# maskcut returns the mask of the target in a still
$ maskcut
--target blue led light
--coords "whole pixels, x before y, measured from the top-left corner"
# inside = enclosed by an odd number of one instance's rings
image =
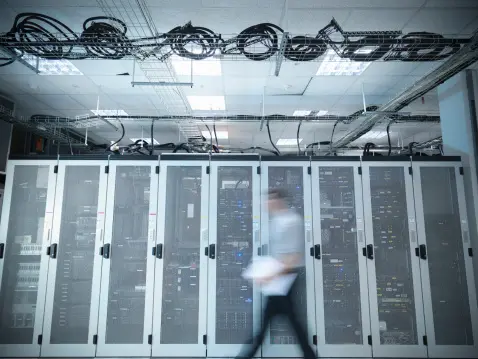
[[[252,299],[250,298],[248,298],[244,300],[246,301],[244,302],[248,303],[252,303]]]

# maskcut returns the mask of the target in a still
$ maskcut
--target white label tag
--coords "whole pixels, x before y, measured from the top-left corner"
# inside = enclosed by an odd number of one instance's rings
[[[187,205],[187,218],[193,218],[194,216],[194,204],[191,203]]]

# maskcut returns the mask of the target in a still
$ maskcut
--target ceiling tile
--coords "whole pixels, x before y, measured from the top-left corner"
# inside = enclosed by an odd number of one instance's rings
[[[407,75],[417,67],[417,63],[403,62],[398,62],[400,61],[395,62],[375,61],[367,68],[361,76],[376,76],[381,78],[385,77],[389,75],[395,76],[396,75]]]
[[[416,9],[396,9],[392,10],[384,8],[382,9],[353,10],[345,23],[340,25],[347,31],[397,31],[403,28],[404,26],[416,12]]]
[[[5,83],[9,89],[9,92],[15,94],[27,93],[32,94],[63,94],[63,91],[60,90],[55,86],[48,81],[47,76],[35,75],[0,75],[0,81]]]
[[[224,94],[224,88],[223,81],[224,81],[223,77],[215,76],[194,76],[192,80],[193,84],[193,88],[188,86],[184,86],[180,87],[185,95],[220,95]],[[178,81],[183,82],[190,82],[192,77],[188,76],[178,76]]]
[[[35,96],[38,100],[46,104],[54,109],[62,110],[66,110],[70,109],[71,110],[84,109],[84,106],[76,101],[71,97],[67,95],[45,95],[39,94]]]
[[[222,61],[222,73],[224,77],[232,76],[237,77],[260,77],[269,76],[271,69],[274,65],[267,61],[257,61],[245,60],[243,61]]]
[[[384,93],[389,92],[387,91],[403,77],[399,76],[384,76],[380,77],[376,76],[369,76],[361,75],[358,79],[354,84],[350,86],[346,92],[347,95],[353,95],[362,94],[362,90],[365,94],[365,96],[374,95],[380,95]]]
[[[16,105],[16,108],[23,109],[32,109],[36,111],[48,111],[53,109],[48,105],[42,102],[34,96],[27,94],[23,95],[15,95],[14,97],[14,101]]]
[[[322,9],[318,10],[312,9],[294,9],[292,8],[288,10],[288,17],[283,26],[284,30],[288,31],[292,34],[311,34],[315,36],[319,30],[329,24],[334,17],[338,23],[341,24],[345,23],[350,14],[350,10],[346,9],[347,8],[341,9],[326,10]],[[349,29],[343,29],[347,31]]]
[[[115,95],[114,100],[118,105],[119,108],[124,110],[128,113],[128,109],[155,109],[155,105],[153,103],[150,98],[142,95]]]
[[[133,60],[104,60],[106,59],[99,60],[88,59],[84,60],[77,60],[71,61],[84,75],[105,76],[117,76],[118,74],[129,73],[131,76],[124,76],[132,79],[134,65]],[[144,75],[138,64],[135,69],[135,75],[140,76]]]
[[[475,0],[452,0],[454,1],[446,0],[428,0],[426,3],[425,7],[439,7],[454,8],[458,8],[463,7],[474,8],[472,7],[478,8],[478,2]]]
[[[289,76],[289,73],[285,73],[288,75],[279,77],[271,76],[267,79],[266,86],[266,95],[302,95],[307,88],[308,85],[311,80],[311,77],[297,77]]]
[[[244,94],[255,95],[262,95],[264,91],[267,91],[269,89],[264,90],[267,83],[267,77],[231,77],[224,78],[224,93],[227,95],[240,95]]]
[[[59,90],[71,95],[76,94],[98,94],[99,90],[98,86],[86,76],[49,76],[48,80],[52,85],[56,86]]]
[[[312,79],[305,93],[307,95],[341,95],[353,84],[358,80],[358,76],[317,76]]]
[[[466,9],[447,9],[423,8],[413,17],[403,30],[405,33],[412,32],[432,32],[444,35],[457,34],[461,32],[465,27],[469,23],[476,18],[477,15],[475,11],[471,11]]]
[[[99,104],[99,109],[110,110],[117,110],[117,103],[108,96],[103,93],[102,94],[90,95],[75,95],[74,98],[78,103],[88,110],[97,109]]]

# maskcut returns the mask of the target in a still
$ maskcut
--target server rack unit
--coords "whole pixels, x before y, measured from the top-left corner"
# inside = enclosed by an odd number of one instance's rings
[[[102,268],[98,329],[97,356],[126,356],[147,357],[151,356],[151,347],[154,274],[154,258],[150,255],[150,250],[155,244],[155,236],[157,205],[158,177],[156,173],[157,157],[151,158],[145,156],[138,160],[123,160],[113,157],[109,163],[109,171],[104,239],[100,252],[103,261]]]
[[[313,246],[312,241],[312,215],[311,188],[309,170],[310,162],[301,157],[285,157],[280,160],[276,157],[261,157],[260,175],[261,179],[261,190],[266,200],[268,189],[281,188],[286,190],[289,196],[288,200],[290,208],[299,214],[304,220],[303,236],[304,240],[304,252],[309,253],[309,249]],[[299,273],[298,280],[299,284],[296,296],[299,319],[307,331],[310,344],[314,345],[314,336],[316,332],[314,297],[314,262],[313,257],[306,255],[305,260],[305,270]],[[297,344],[297,337],[285,318],[279,317],[272,320],[262,347],[262,357],[302,357],[300,349]],[[258,255],[267,255],[270,244],[269,238],[270,234],[269,224],[270,220],[267,206],[261,202],[261,246]]]
[[[207,354],[211,357],[233,357],[238,355],[244,343],[251,339],[255,331],[260,329],[261,294],[258,287],[243,279],[242,272],[254,254],[260,247],[260,198],[259,155],[213,155],[211,159],[209,231],[209,245],[206,253],[209,257],[208,270],[208,336]]]
[[[0,228],[0,357],[39,357],[41,347],[47,276],[49,257],[45,254],[50,244],[50,239],[52,224],[56,178],[55,167],[57,163],[57,159],[31,160],[10,160],[7,165],[7,171],[4,202]]]
[[[92,357],[96,354],[95,338],[97,330],[102,259],[97,254],[102,244],[106,198],[107,175],[104,170],[108,164],[108,160],[77,160],[73,156],[71,160],[60,160],[57,169],[57,180],[51,239],[47,251],[43,255],[49,257],[48,280],[46,287],[47,291],[41,355],[48,357],[64,357],[74,355],[78,357]]]
[[[314,243],[310,253],[315,260],[316,313],[318,332],[318,356],[333,357],[371,357],[372,351],[368,341],[370,330],[369,303],[366,258],[362,255],[365,244],[362,196],[361,165],[359,157],[341,157],[333,162],[326,159],[312,157],[311,175],[312,179],[312,188]]]
[[[470,244],[463,179],[463,170],[458,158],[450,158],[449,162],[428,161],[424,158],[413,158],[413,177],[417,215],[418,239],[415,249],[416,255],[419,259],[422,279],[428,349],[429,356],[447,358],[454,357],[469,358],[476,357],[478,353],[478,313],[472,261],[473,250]]]
[[[427,348],[423,340],[425,332],[419,258],[415,256],[414,249],[417,243],[415,212],[410,158],[393,157],[386,161],[372,157],[363,157],[363,190],[365,226],[367,245],[364,253],[367,257],[368,279],[373,355],[380,357],[400,356],[405,357],[427,357]]]
[[[207,302],[208,298],[207,283],[208,258],[204,254],[205,249],[209,248],[208,235],[209,185],[209,155],[169,155],[162,155],[159,168],[159,200],[156,244],[151,253],[156,258],[155,275],[153,335],[152,357],[205,357],[207,340]]]

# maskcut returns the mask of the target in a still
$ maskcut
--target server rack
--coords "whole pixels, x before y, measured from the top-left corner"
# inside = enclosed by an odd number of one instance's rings
[[[39,357],[42,340],[42,326],[44,314],[47,275],[49,259],[45,254],[49,244],[52,224],[56,178],[55,167],[57,163],[57,159],[31,160],[10,160],[7,165],[7,171],[4,202],[0,228],[0,357]]]
[[[258,288],[242,278],[242,271],[248,264],[253,255],[260,248],[260,198],[259,155],[213,155],[211,159],[209,230],[209,245],[206,253],[209,258],[208,269],[208,289],[210,294],[208,298],[208,340],[207,353],[209,357],[236,357],[243,346],[260,327],[261,294]]]
[[[420,261],[424,301],[426,330],[429,356],[445,358],[455,357],[468,358],[476,357],[478,352],[478,313],[472,259],[473,254],[469,238],[463,179],[463,170],[458,158],[449,158],[450,162],[427,161],[423,158],[414,158],[412,166],[418,229],[418,242],[415,249],[417,257]]]
[[[105,220],[105,232],[103,244],[100,251],[103,260],[98,328],[97,356],[122,356],[151,357],[151,348],[154,272],[154,259],[149,253],[155,242],[158,182],[156,167],[158,163],[157,157],[145,157],[135,160],[112,158],[108,169],[109,174]]]
[[[368,341],[370,330],[369,302],[366,258],[362,255],[365,245],[360,157],[341,157],[333,162],[326,158],[316,158],[312,157],[312,191],[314,242],[310,253],[315,260],[316,313],[318,332],[318,356],[333,357],[372,357],[372,351]]]
[[[312,215],[311,188],[309,170],[310,162],[301,157],[285,157],[280,160],[276,157],[263,157],[261,159],[261,192],[267,195],[267,190],[274,188],[281,188],[287,190],[289,197],[288,201],[291,209],[298,213],[304,219],[304,253],[309,253],[309,248],[313,246],[312,241]],[[314,296],[314,262],[313,257],[306,255],[305,260],[305,270],[300,272],[298,277],[299,285],[296,295],[298,311],[297,315],[307,331],[310,344],[314,345],[314,336],[316,332]],[[298,344],[296,336],[286,318],[278,317],[272,320],[262,347],[262,357],[302,357]],[[266,204],[261,203],[261,246],[259,255],[267,255],[270,242],[269,214]]]
[[[162,155],[159,168],[159,196],[157,238],[152,254],[156,259],[155,276],[152,357],[205,357],[207,340],[207,271],[208,259],[204,254],[204,248],[208,248],[209,172],[209,155],[174,155]]]
[[[373,355],[379,357],[427,357],[427,348],[423,339],[425,332],[419,258],[415,256],[414,249],[417,242],[415,213],[410,159],[397,157],[385,160],[374,157],[363,157],[363,188],[366,247],[364,253],[367,257],[368,279]]]
[[[41,355],[48,357],[65,357],[73,354],[77,357],[93,357],[96,351],[95,340],[97,330],[102,258],[97,254],[102,244],[106,199],[107,175],[104,170],[108,164],[108,160],[60,160],[58,166],[58,178],[56,187],[55,204],[51,240],[45,256],[49,257],[48,279],[46,287],[47,295],[43,328],[43,341]]]

